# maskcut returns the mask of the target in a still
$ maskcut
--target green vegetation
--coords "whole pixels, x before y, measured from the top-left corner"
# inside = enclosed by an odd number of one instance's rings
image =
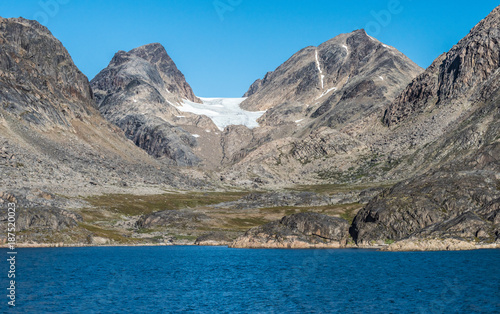
[[[152,213],[157,211],[190,208],[201,206],[214,204],[236,200],[249,193],[246,192],[219,192],[197,193],[192,192],[190,193],[147,195],[113,194],[89,197],[85,199],[95,207],[105,208],[114,212],[131,216]]]
[[[384,241],[386,242],[384,243],[389,245],[395,242],[393,239],[387,239]]]
[[[128,237],[122,234],[119,234],[116,230],[112,230],[104,229],[103,228],[85,223],[79,223],[79,226],[89,231],[94,235],[100,237],[107,238],[115,242],[120,243],[133,243],[141,239],[136,239]]]
[[[247,217],[245,218],[229,218],[227,228],[231,230],[241,230],[245,231],[251,228],[265,224],[271,221],[264,218],[251,217]]]
[[[356,215],[359,210],[359,208],[358,207],[357,211],[355,207],[347,207],[344,212],[345,213],[340,214],[340,217],[346,220],[351,225]]]

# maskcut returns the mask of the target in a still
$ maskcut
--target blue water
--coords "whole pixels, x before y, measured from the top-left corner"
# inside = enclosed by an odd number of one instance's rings
[[[174,246],[170,247],[117,247],[18,249],[17,262],[17,296],[15,312],[44,313],[48,312],[93,313],[222,312],[226,313],[251,312],[281,313],[352,312],[362,313],[395,312],[440,313],[500,312],[500,250],[463,251],[459,252],[379,252],[367,250],[310,250],[230,249],[223,247]],[[7,265],[2,257],[2,287],[7,287]],[[0,308],[7,309],[6,293]],[[0,250],[0,254],[6,257],[6,250]]]

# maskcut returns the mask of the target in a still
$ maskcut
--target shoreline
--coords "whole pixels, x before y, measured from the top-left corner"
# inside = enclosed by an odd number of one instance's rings
[[[231,245],[225,244],[218,245],[214,244],[209,245],[189,243],[168,244],[162,243],[120,244],[73,244],[53,243],[41,244],[23,243],[15,246],[14,250],[20,248],[72,248],[95,247],[154,247],[177,246],[189,246],[212,247],[227,247],[231,249],[270,249],[293,250],[306,250],[310,249],[319,250],[334,249],[338,250],[347,249],[353,249],[368,250],[384,252],[404,252],[455,251],[471,250],[494,249],[500,249],[500,244],[485,244],[481,245],[477,244],[472,244],[465,247],[446,247],[440,246],[423,248],[402,246],[399,245],[394,247],[390,245],[361,246],[353,245],[341,247],[303,247],[299,248],[287,247],[231,247]],[[0,244],[0,249],[9,249],[8,245]]]

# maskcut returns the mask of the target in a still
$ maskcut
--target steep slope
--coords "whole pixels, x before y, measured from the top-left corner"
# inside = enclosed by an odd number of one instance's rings
[[[77,68],[63,45],[43,26],[37,22],[21,18],[7,19],[0,18],[0,167],[1,171],[0,186],[5,190],[19,189],[25,187],[32,189],[38,188],[59,193],[77,194],[96,193],[109,189],[118,189],[125,184],[130,185],[147,182],[155,183],[178,184],[182,177],[177,175],[160,163],[152,159],[125,138],[120,130],[106,121],[94,107],[94,101],[88,80]]]

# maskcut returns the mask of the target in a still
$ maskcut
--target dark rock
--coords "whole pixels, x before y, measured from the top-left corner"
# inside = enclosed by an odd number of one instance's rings
[[[340,247],[346,245],[349,234],[348,231],[349,226],[348,222],[341,218],[333,217],[316,213],[301,213],[283,217],[280,221],[276,221],[248,230],[245,234],[234,241],[230,247],[243,247],[256,248],[260,247],[271,248],[297,248],[320,247]]]
[[[444,238],[455,237],[468,240],[495,241],[494,236],[499,227],[498,222],[500,202],[500,191],[496,188],[497,180],[494,173],[484,171],[462,172],[454,173],[442,172],[430,173],[396,185],[373,199],[367,206],[357,213],[349,232],[357,244],[365,245],[375,242],[390,240],[401,240],[410,236],[425,237],[430,236]]]

